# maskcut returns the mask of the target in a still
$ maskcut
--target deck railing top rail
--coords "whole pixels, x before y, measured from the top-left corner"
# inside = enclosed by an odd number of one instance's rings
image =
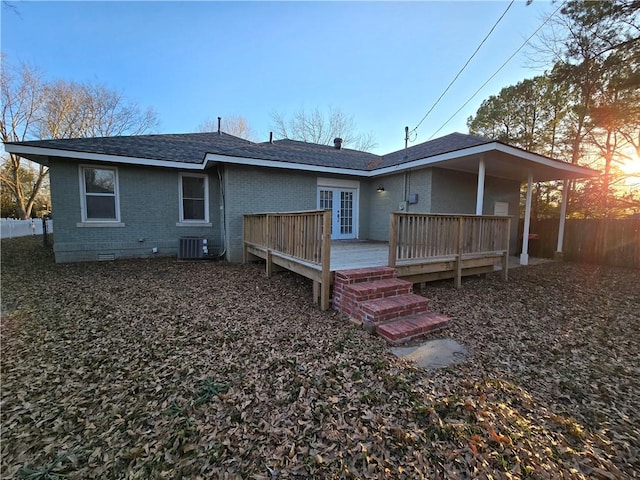
[[[492,252],[508,252],[510,224],[510,217],[443,214],[399,213],[392,213],[390,223],[389,266],[395,266],[397,262],[418,260],[431,258]]]
[[[244,215],[244,241],[253,245],[266,248],[275,252],[294,257],[318,265],[322,265],[322,258],[323,248],[330,248],[330,244],[323,245],[323,223],[326,210],[314,210],[310,211],[277,213],[264,213]]]

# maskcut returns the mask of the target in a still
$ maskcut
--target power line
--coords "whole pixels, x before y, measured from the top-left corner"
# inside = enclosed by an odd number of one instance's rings
[[[476,90],[473,94],[452,116],[448,118],[444,124],[429,137],[429,141],[439,132],[475,97],[519,52],[546,24],[562,7],[565,2],[562,2],[560,6],[550,15],[545,20],[525,41],[489,78],[481,87]]]
[[[511,0],[510,3],[502,14],[494,24],[488,33],[481,42],[466,62],[446,88],[427,112],[410,133],[414,133],[427,117],[433,110],[455,82],[471,61],[475,56],[486,41],[493,32],[499,23],[509,10],[515,1],[516,0]]]

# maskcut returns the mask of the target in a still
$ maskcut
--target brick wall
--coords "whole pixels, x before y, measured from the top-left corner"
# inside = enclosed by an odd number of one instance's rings
[[[369,181],[369,187],[370,208],[369,213],[369,239],[388,242],[389,226],[389,218],[391,213],[399,210],[399,203],[407,200],[404,195],[405,191],[405,173],[377,177]],[[408,211],[426,213],[430,212],[431,202],[431,169],[427,168],[407,173],[406,179],[406,192],[407,196],[414,193],[418,195],[418,202],[408,206]],[[382,184],[385,192],[377,192],[377,187]]]
[[[227,258],[233,262],[240,262],[242,258],[242,231],[244,214],[313,210],[317,208],[318,177],[354,180],[360,181],[360,195],[359,238],[365,239],[369,238],[368,217],[369,200],[366,180],[347,176],[337,176],[281,169],[228,165],[224,167],[227,241]]]
[[[78,164],[84,162],[74,162],[61,159],[51,159],[50,175],[53,217],[56,227],[54,234],[54,251],[57,262],[90,261],[96,260],[99,254],[112,254],[116,258],[153,256],[153,247],[158,249],[157,255],[176,255],[180,236],[196,236],[208,239],[211,251],[221,244],[220,188],[215,168],[207,172],[209,185],[209,218],[211,226],[178,227],[179,217],[179,170],[117,165],[121,222],[125,226],[115,227],[105,227],[77,226],[81,221],[80,185]]]

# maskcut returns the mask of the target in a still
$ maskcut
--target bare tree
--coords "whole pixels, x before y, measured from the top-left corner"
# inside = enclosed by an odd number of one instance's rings
[[[125,101],[122,95],[104,86],[63,81],[48,83],[44,81],[41,73],[36,69],[23,65],[16,68],[4,62],[1,77],[2,117],[0,121],[0,139],[4,142],[11,142],[40,139],[88,137],[146,133],[157,126],[157,115],[152,109],[143,110],[135,103]],[[14,154],[3,155],[3,164],[0,170],[0,181],[3,188],[10,191],[16,202],[16,211],[21,218],[28,218],[48,172],[48,168],[42,165],[36,166]]]
[[[120,93],[113,91],[102,85],[85,84],[63,81],[57,81],[45,86],[45,100],[41,107],[43,111],[40,134],[40,138],[67,138],[127,135],[135,135],[147,132],[157,127],[157,117],[153,109],[142,110],[136,103],[126,101]]]
[[[244,117],[239,115],[234,115],[227,117],[222,117],[221,122],[221,130],[224,132],[234,136],[248,140],[253,140],[254,136],[254,132]],[[199,132],[214,132],[218,130],[218,124],[217,120],[207,119],[200,124],[197,128]]]
[[[0,134],[3,142],[9,142],[22,141],[33,136],[37,132],[41,117],[40,107],[44,100],[44,87],[40,72],[23,65],[16,71],[4,62],[1,77],[2,118],[0,122]],[[20,218],[25,219],[29,217],[40,188],[48,172],[48,168],[42,165],[35,169],[29,161],[26,167],[22,163],[23,159],[17,155],[9,154],[3,160],[3,165],[0,171],[0,180],[3,190],[9,190],[16,201],[16,212]]]
[[[290,139],[319,144],[332,145],[335,138],[342,138],[344,145],[358,150],[367,151],[377,146],[373,133],[358,133],[353,115],[346,114],[340,110],[330,107],[326,113],[317,108],[309,112],[303,107],[294,113],[293,117],[289,118],[282,114],[276,112],[272,113],[273,129],[278,136]]]

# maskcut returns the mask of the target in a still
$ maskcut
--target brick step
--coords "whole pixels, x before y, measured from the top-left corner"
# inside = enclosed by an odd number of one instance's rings
[[[365,268],[335,271],[334,276],[333,295],[332,300],[333,308],[354,317],[351,312],[358,306],[348,299],[346,303],[344,302],[346,289],[350,286],[355,284],[375,282],[383,280],[396,278],[397,272],[394,268],[386,267],[371,267]]]
[[[432,312],[425,312],[389,321],[382,324],[376,325],[376,332],[388,342],[395,345],[403,343],[420,336],[445,328],[451,323],[451,319],[446,316]]]
[[[369,267],[365,268],[335,271],[335,283],[352,284],[363,282],[367,282],[391,278],[395,278],[397,273],[395,268],[387,267]]]
[[[389,278],[370,282],[365,282],[346,285],[343,291],[341,300],[341,311],[353,318],[362,321],[365,317],[360,305],[364,302],[376,299],[394,297],[412,293],[413,287],[412,283],[395,278]]]
[[[359,304],[359,310],[363,316],[357,320],[376,324],[414,314],[426,312],[428,307],[428,300],[422,296],[411,293],[393,297],[364,301]]]
[[[344,297],[348,296],[355,301],[360,302],[373,299],[413,293],[413,283],[396,278],[388,278],[381,280],[351,284],[346,286],[344,292]]]

